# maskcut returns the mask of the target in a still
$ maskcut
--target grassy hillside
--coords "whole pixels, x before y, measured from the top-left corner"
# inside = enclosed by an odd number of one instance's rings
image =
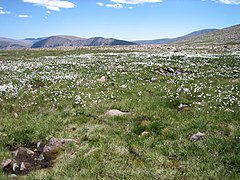
[[[233,26],[216,31],[199,37],[195,37],[191,39],[189,39],[185,41],[182,42],[185,43],[193,43],[210,44],[240,44],[240,25],[237,25]]]
[[[0,161],[10,158],[11,154],[9,149],[34,142],[47,142],[51,137],[79,139],[79,143],[67,144],[63,152],[57,159],[53,167],[31,172],[27,175],[19,178],[28,179],[160,179],[222,179],[237,179],[240,174],[240,139],[240,70],[240,56],[229,53],[224,55],[223,52],[206,53],[204,49],[198,51],[186,49],[179,52],[172,51],[169,47],[158,47],[150,46],[151,51],[143,47],[123,52],[120,46],[106,52],[105,47],[96,49],[91,48],[68,51],[56,50],[0,51],[0,133],[1,137],[0,146]],[[131,113],[120,117],[109,117],[105,115],[106,111],[112,109],[117,109]],[[190,137],[197,132],[205,133],[204,139],[199,141],[190,141]],[[0,177],[5,180],[9,175],[0,169]],[[102,76],[106,76],[106,81],[100,82],[99,80]],[[189,107],[181,108],[181,104],[189,104]]]
[[[140,44],[165,44],[176,43],[180,41],[185,41],[190,39],[194,37],[194,38],[202,35],[205,35],[211,32],[217,31],[219,29],[202,29],[204,30],[195,31],[191,33],[187,34],[186,35],[174,38],[157,39],[151,40],[146,40],[134,41],[135,43]]]

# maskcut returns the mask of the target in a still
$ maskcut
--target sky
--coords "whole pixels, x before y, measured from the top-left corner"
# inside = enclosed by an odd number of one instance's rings
[[[53,35],[72,35],[85,38],[96,37],[116,38],[126,40],[141,40],[167,38],[171,38],[181,36],[197,30],[212,28],[223,28],[234,25],[240,24],[240,0],[0,0],[0,37],[4,37],[17,39],[30,38],[45,37]]]

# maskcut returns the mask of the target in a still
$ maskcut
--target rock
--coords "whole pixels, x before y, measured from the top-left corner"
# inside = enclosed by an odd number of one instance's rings
[[[1,163],[1,166],[4,168],[2,169],[7,169],[11,164],[12,160],[10,159],[8,159],[4,161]]]
[[[152,77],[150,81],[153,82],[157,82],[159,80],[157,78],[153,77]]]
[[[13,157],[15,158],[17,156],[18,150],[13,151],[11,152]]]
[[[176,72],[175,71],[173,68],[169,67],[167,69],[168,72],[172,73]]]
[[[99,79],[98,78],[98,82],[106,82],[106,78],[107,77],[103,76]]]
[[[43,153],[47,153],[47,154],[52,152],[55,151],[60,150],[63,146],[63,142],[62,144],[61,140],[55,138],[51,138],[49,144],[45,145],[43,149]]]
[[[189,108],[190,106],[191,108],[191,104],[183,103],[182,103],[178,106],[178,110],[182,111]]]
[[[26,170],[26,166],[25,166],[24,162],[21,162],[20,169],[20,171],[22,171]]]
[[[20,166],[16,163],[14,163],[12,167],[13,172],[16,172],[19,167]]]
[[[105,113],[105,115],[109,116],[113,116],[111,117],[116,116],[121,116],[129,114],[128,112],[123,112],[119,110],[115,109],[111,110],[110,110]]]
[[[41,146],[41,142],[38,142],[37,144],[37,148],[39,148]]]
[[[40,154],[38,158],[35,160],[41,161],[45,159],[43,155],[44,154]]]
[[[18,159],[17,158],[25,157],[27,155],[34,155],[34,152],[31,150],[27,148],[21,147],[20,147],[15,151],[13,151],[14,157],[14,158]]]
[[[124,84],[119,87],[123,88],[127,88],[127,85]]]
[[[33,155],[34,153],[35,152],[27,148],[25,148],[26,153],[29,155]]]
[[[50,153],[58,151],[62,149],[65,143],[73,142],[75,143],[79,141],[72,139],[59,139],[52,137],[54,138],[51,138],[48,144],[44,146],[43,151],[43,153]]]
[[[151,132],[143,131],[141,134],[141,136],[148,136],[150,133]]]
[[[18,176],[15,174],[10,174],[9,177],[12,178],[16,178]]]
[[[205,134],[200,132],[197,133],[191,136],[190,140],[192,141],[196,141],[201,140],[204,138]]]
[[[18,118],[18,114],[16,113],[14,113],[14,117],[17,118]]]

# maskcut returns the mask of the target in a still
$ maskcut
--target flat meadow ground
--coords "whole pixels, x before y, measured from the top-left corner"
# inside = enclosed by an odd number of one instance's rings
[[[238,47],[200,47],[196,48],[188,47],[183,48],[171,46],[131,46],[129,47],[91,47],[69,50],[18,50],[0,51],[0,162],[11,157],[10,147],[14,147],[35,142],[48,142],[51,137],[79,139],[79,143],[69,143],[51,168],[33,171],[24,176],[17,176],[21,179],[240,179],[240,56]],[[116,109],[130,113],[124,116],[112,117],[104,115],[109,109]],[[204,139],[197,141],[190,141],[190,137],[197,132],[205,133]],[[6,179],[10,176],[0,169],[0,179]],[[104,75],[105,81],[98,81]],[[183,104],[187,104],[187,108],[181,108]]]

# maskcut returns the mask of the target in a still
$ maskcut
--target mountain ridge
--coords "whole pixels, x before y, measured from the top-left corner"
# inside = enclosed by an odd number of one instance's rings
[[[187,44],[191,43],[198,44],[240,44],[240,24],[239,24],[224,28],[214,32],[211,32],[202,36],[197,37],[193,37],[189,39],[181,41],[181,42],[178,43],[183,43]]]
[[[98,37],[88,38],[83,38],[75,36],[61,35],[53,35],[55,36],[51,36],[44,38],[26,38],[21,40],[17,40],[8,38],[0,37],[0,49],[11,49],[32,48],[47,48],[68,47],[72,47],[91,46],[102,46],[123,45],[136,45],[136,43],[129,41],[122,40],[111,38]]]
[[[201,30],[195,31],[185,35],[174,38],[164,38],[160,39],[146,40],[142,40],[132,41],[134,42],[141,45],[148,44],[167,44],[174,43],[187,39],[197,36],[199,36],[207,34],[211,32],[217,31],[219,29],[205,29]]]
[[[128,41],[111,38],[98,37],[88,38],[83,38],[75,36],[61,35],[56,35],[47,37],[35,38],[28,38],[19,40],[1,37],[0,38],[0,49],[12,49],[35,48],[47,48],[70,47],[93,46],[103,46],[126,45],[134,45],[157,44],[240,44],[240,24],[221,29],[205,29],[197,31],[175,38],[167,38],[163,39],[132,41]]]

